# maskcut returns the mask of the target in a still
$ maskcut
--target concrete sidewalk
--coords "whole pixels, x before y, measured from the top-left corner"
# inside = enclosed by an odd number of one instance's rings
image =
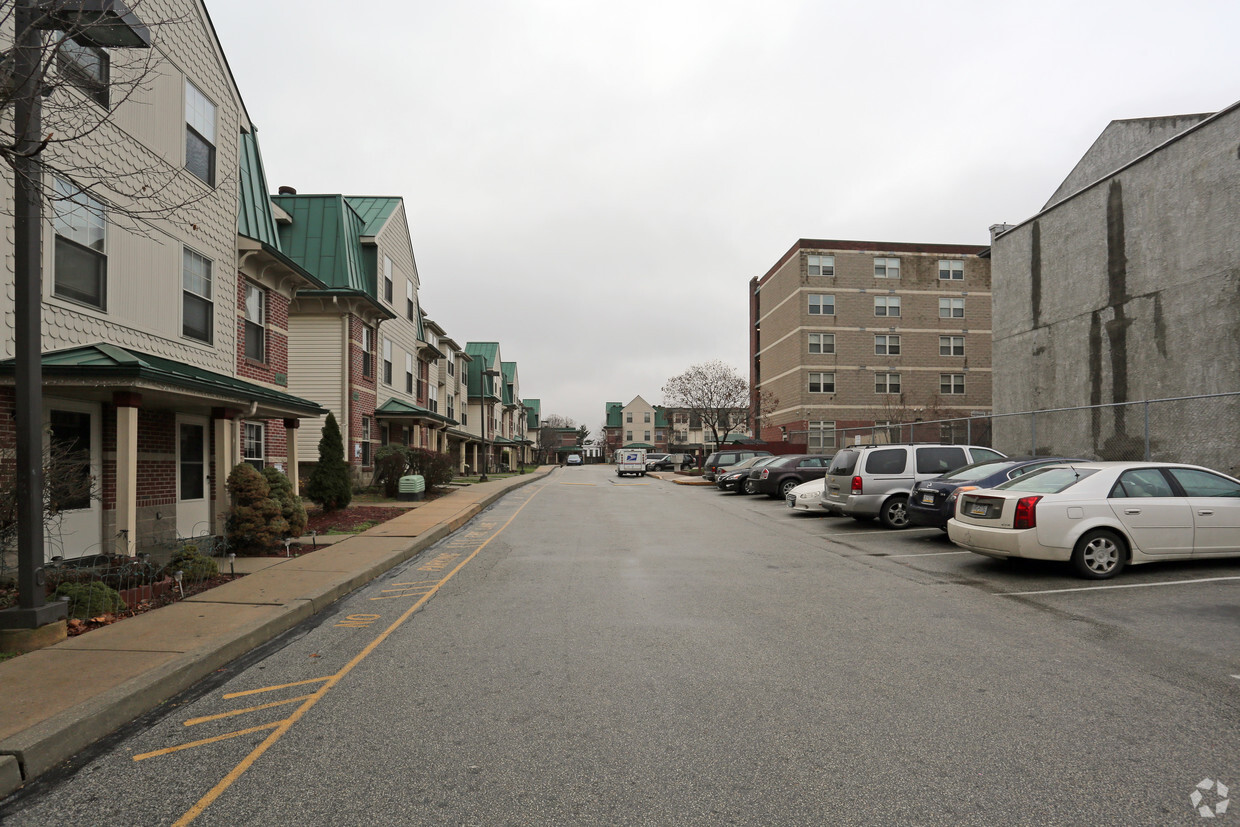
[[[5,796],[102,737],[162,703],[220,667],[287,630],[455,531],[503,494],[549,475],[555,466],[547,466],[534,473],[453,489],[365,532],[334,543],[330,548],[297,558],[256,558],[244,577],[182,601],[0,663],[0,796]]]

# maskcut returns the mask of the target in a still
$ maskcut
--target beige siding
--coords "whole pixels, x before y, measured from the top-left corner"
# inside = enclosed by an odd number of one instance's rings
[[[290,318],[288,367],[289,385],[288,392],[296,396],[312,400],[331,411],[335,416],[347,438],[347,420],[344,415],[343,380],[345,368],[342,351],[342,322],[339,316],[294,316]],[[318,446],[325,417],[302,419],[298,434],[298,450],[303,461],[313,462],[318,460]]]

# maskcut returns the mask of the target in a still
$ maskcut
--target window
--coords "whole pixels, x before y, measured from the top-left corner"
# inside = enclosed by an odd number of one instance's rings
[[[447,417],[450,419],[455,419],[455,394],[449,394],[446,399],[447,411]]]
[[[380,426],[380,443],[383,445],[388,445],[390,436],[389,425],[383,422]]]
[[[808,255],[808,275],[813,276],[834,276],[834,256],[812,255]]]
[[[414,286],[412,280],[407,280],[406,301],[406,315],[408,320],[412,321],[415,319],[416,305],[414,295]]]
[[[644,434],[643,439],[644,442],[649,443],[651,438],[651,432],[648,430],[646,430],[642,433]]]
[[[633,416],[632,412],[626,412],[626,423],[630,423],[630,425],[633,421]]]
[[[185,168],[209,185],[214,186],[215,182],[216,150],[215,146],[216,108],[192,83],[186,80],[186,155]]]
[[[362,373],[363,377],[369,378],[373,376],[373,342],[374,334],[370,327],[364,325],[361,330],[362,334]]]
[[[899,317],[901,314],[901,298],[898,296],[876,296],[874,302],[875,312],[875,316],[882,317]]]
[[[83,412],[52,409],[48,411],[50,428],[49,441],[54,448],[51,459],[56,465],[54,472],[71,483],[55,504],[56,510],[72,510],[89,508],[91,500],[91,491],[95,488],[92,482],[91,455],[91,441],[92,431],[91,414]]]
[[[901,350],[900,339],[900,335],[875,335],[875,354],[892,356],[900,354]]]
[[[187,248],[183,248],[183,336],[207,343],[213,342],[213,313],[211,260]]]
[[[644,413],[644,420],[643,418],[644,423],[649,424],[651,421],[651,413],[648,411]]]
[[[393,301],[393,286],[392,263],[390,258],[384,256],[383,279],[383,292],[384,300],[390,305]]]
[[[874,276],[877,278],[888,278],[895,279],[900,278],[900,258],[878,257],[874,261]]]
[[[66,81],[76,87],[105,108],[109,107],[109,85],[110,63],[108,53],[101,48],[82,45],[66,37],[58,46],[57,61],[59,70]]]
[[[246,358],[261,362],[266,361],[265,344],[265,327],[266,291],[252,283],[246,281],[244,305],[244,324],[245,354]]]
[[[405,364],[405,383],[406,393],[412,395],[414,392],[414,383],[413,360],[412,354],[406,353]]]
[[[969,461],[964,449],[956,446],[936,446],[916,448],[916,469],[919,474],[930,474],[939,475],[960,468]]]
[[[964,306],[965,300],[962,298],[939,298],[939,314],[940,318],[964,318]]]
[[[834,373],[817,372],[810,372],[809,377],[808,388],[810,393],[835,393],[835,377]]]
[[[875,375],[875,392],[879,394],[896,394],[901,392],[901,381],[900,374],[894,373],[879,373]]]
[[[1155,468],[1135,469],[1127,471],[1122,474],[1110,493],[1110,497],[1151,498],[1167,498],[1177,496],[1160,470]]]
[[[939,280],[963,280],[963,262],[958,260],[940,260],[938,263],[939,275]]]
[[[391,386],[393,377],[392,348],[392,342],[384,337],[382,346],[383,350],[383,383]]]
[[[808,313],[811,315],[834,315],[835,304],[833,295],[810,294],[808,297]]]
[[[455,376],[455,358],[454,354],[451,350],[447,350],[447,372],[448,376]]]
[[[625,442],[632,442],[633,438],[633,431],[625,431]]]
[[[940,356],[964,356],[965,352],[964,348],[965,338],[962,336],[957,337],[949,336],[939,336],[939,344]]]
[[[808,426],[808,440],[807,449],[811,452],[836,448],[835,429],[835,421],[809,421]]]
[[[833,354],[835,351],[835,338],[834,334],[810,333],[808,346],[810,354]]]
[[[1240,498],[1240,487],[1234,482],[1216,474],[1201,470],[1185,468],[1171,468],[1167,471],[1180,485],[1188,497],[1217,497]]]
[[[964,374],[940,374],[940,393],[957,395],[965,393],[965,379]]]
[[[261,423],[245,422],[244,426],[242,460],[253,466],[261,472],[264,466],[264,425]]]
[[[102,310],[106,309],[106,218],[103,204],[86,194],[76,192],[76,188],[62,180],[56,178],[55,185],[57,197],[53,204],[53,227],[55,235],[54,292],[56,296],[89,305]]]
[[[371,417],[361,416],[361,463],[363,467],[371,467]]]

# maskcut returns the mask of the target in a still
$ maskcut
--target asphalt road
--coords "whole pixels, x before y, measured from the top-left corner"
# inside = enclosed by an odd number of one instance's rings
[[[1219,804],[1217,780],[1240,792],[1240,565],[1234,562],[1132,568],[1103,590],[1053,565],[997,563],[956,549],[935,529],[894,532],[848,520],[792,514],[779,502],[583,468],[565,468],[506,497],[453,537],[253,655],[0,805],[3,824],[387,825],[392,824],[639,824],[1161,825],[1202,823],[1189,797],[1203,780],[1202,805]],[[1209,823],[1240,822],[1240,803]]]

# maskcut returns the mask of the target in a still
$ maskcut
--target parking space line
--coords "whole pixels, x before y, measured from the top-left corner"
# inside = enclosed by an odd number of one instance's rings
[[[825,537],[866,536],[868,532],[859,530],[855,530],[850,532],[827,534],[816,536]],[[918,529],[903,529],[897,533],[907,535],[919,531],[923,532],[930,531],[942,533],[936,528],[929,527]]]
[[[954,551],[934,552],[899,554],[877,555],[873,556],[882,556],[890,558],[915,557],[952,555],[963,554],[971,554],[973,552],[963,551]]]
[[[1176,581],[1167,581],[1150,583],[1122,584],[1033,591],[1015,592],[1007,592],[993,593],[997,596],[1017,596],[1036,595],[1097,590],[1127,589],[1166,586],[1170,586],[1240,580],[1240,576],[1228,576],[1223,577],[1195,579]]]

